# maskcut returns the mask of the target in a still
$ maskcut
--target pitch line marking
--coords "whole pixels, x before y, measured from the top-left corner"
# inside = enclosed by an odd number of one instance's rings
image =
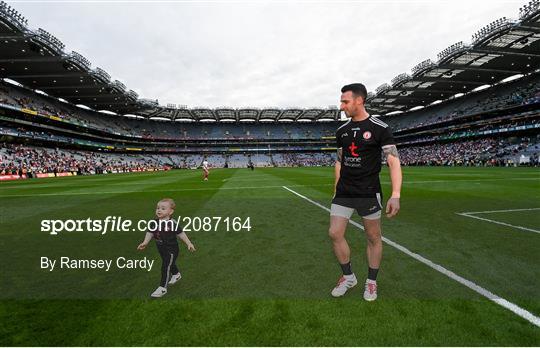
[[[420,255],[411,251],[403,246],[390,240],[386,237],[382,237],[382,240],[387,244],[395,248],[422,263],[437,271],[458,282],[495,303],[507,309],[538,327],[540,327],[540,318],[536,316],[532,313],[518,306],[480,286],[466,279]],[[285,186],[281,186],[286,190],[311,203],[329,212],[330,212],[330,209]],[[364,230],[362,225],[350,219],[349,223],[363,230]]]
[[[526,208],[524,209],[517,209],[499,210],[487,211],[471,212],[467,212],[457,213],[460,214],[477,214],[492,213],[507,212],[526,211],[536,210],[540,210],[540,208]]]
[[[540,233],[540,230],[537,230],[520,226],[516,225],[509,224],[507,223],[489,219],[476,216],[465,213],[455,213],[458,215],[466,217],[480,220],[488,222],[505,226],[513,228],[536,233]]]

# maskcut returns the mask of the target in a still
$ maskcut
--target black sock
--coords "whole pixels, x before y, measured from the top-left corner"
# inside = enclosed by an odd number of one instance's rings
[[[352,273],[351,267],[351,263],[349,261],[348,263],[342,264],[340,264],[343,274],[344,275],[351,275]]]
[[[374,269],[370,267],[368,267],[368,279],[375,281],[376,281],[377,276],[379,269]]]

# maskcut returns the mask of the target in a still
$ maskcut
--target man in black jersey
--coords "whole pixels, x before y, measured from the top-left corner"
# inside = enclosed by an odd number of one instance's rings
[[[335,194],[332,201],[329,234],[333,244],[333,248],[343,273],[332,293],[334,297],[341,297],[351,288],[357,284],[357,279],[351,269],[349,247],[345,237],[346,227],[355,209],[362,218],[367,240],[368,274],[364,291],[364,299],[371,302],[377,298],[377,286],[376,279],[382,256],[381,218],[382,202],[382,193],[379,178],[382,160],[381,151],[383,152],[389,167],[392,189],[392,194],[386,205],[387,218],[395,216],[400,208],[400,195],[402,179],[399,157],[392,134],[385,123],[367,113],[364,106],[367,95],[366,87],[359,83],[343,86],[340,109],[351,119],[338,128],[336,133],[337,151],[337,160],[335,164]]]

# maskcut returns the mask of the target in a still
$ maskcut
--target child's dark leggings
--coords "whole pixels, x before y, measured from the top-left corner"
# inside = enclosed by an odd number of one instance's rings
[[[178,267],[176,265],[176,260],[178,256],[179,252],[179,248],[178,244],[170,245],[161,244],[157,244],[157,247],[162,259],[161,276],[161,281],[160,285],[166,288],[171,275],[179,273]]]

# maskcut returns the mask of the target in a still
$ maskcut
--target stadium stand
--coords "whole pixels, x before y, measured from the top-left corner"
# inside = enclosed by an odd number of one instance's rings
[[[198,168],[206,158],[212,167],[246,168],[251,164],[256,167],[333,165],[335,158],[335,131],[343,122],[337,107],[287,108],[190,108],[170,104],[162,107],[157,100],[142,98],[100,68],[92,68],[89,60],[76,52],[66,53],[60,40],[42,29],[30,30],[25,19],[4,2],[0,2],[0,34],[11,39],[0,41],[0,168],[2,176],[30,177],[66,173],[79,175],[179,168]],[[499,19],[473,35],[471,44],[457,43],[439,53],[437,61],[426,60],[413,67],[410,74],[404,72],[369,94],[366,104],[368,111],[390,125],[400,149],[403,165],[492,166],[538,165],[540,142],[540,26],[540,10],[536,3],[522,8],[519,20]],[[54,63],[43,64],[44,57]],[[53,82],[45,76],[57,76]]]
[[[500,84],[489,89],[470,93],[469,95],[450,100],[446,102],[427,107],[426,109],[380,118],[387,123],[397,132],[422,126],[432,125],[457,118],[463,118],[467,116],[486,113],[487,111],[510,109],[516,106],[533,104],[537,103],[540,96],[540,75],[535,74],[525,77],[519,80]]]
[[[424,146],[417,146],[407,147],[401,150],[400,154],[403,165],[454,166],[508,166],[523,165],[538,166],[540,153],[540,144],[537,139],[533,144],[530,138],[518,138],[515,143],[511,143],[509,139],[483,138],[483,139],[443,144],[435,144]]]

